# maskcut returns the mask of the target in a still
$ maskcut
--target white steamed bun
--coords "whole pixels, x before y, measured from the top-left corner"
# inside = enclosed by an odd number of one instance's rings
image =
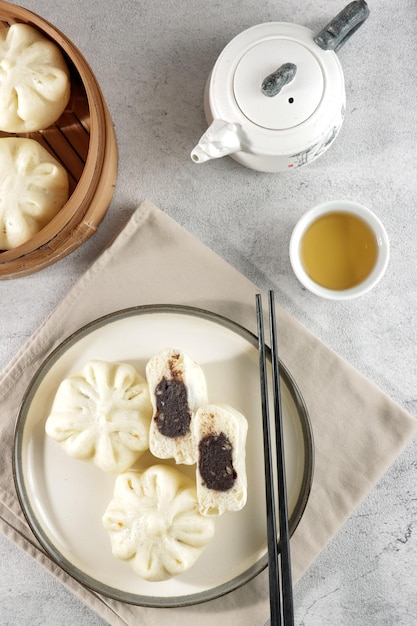
[[[27,138],[8,137],[0,139],[0,250],[5,250],[13,248],[27,241],[44,227],[54,217],[67,201],[69,194],[69,185],[67,172],[61,164],[44,148],[37,141]]]
[[[154,465],[142,472],[129,471],[117,477],[113,497],[103,517],[103,524],[109,533],[113,554],[116,558],[128,561],[135,572],[144,579],[151,581],[160,581],[183,573],[193,565],[214,534],[214,523],[211,518],[203,517],[199,512],[194,482],[174,467],[162,465]]]
[[[149,444],[149,427],[152,411],[147,383],[131,365],[101,361],[89,361],[80,373],[63,380],[57,391],[50,414],[47,419],[45,427],[47,435],[59,442],[70,456],[80,459],[91,460],[104,471],[111,473],[119,473],[132,466]]]
[[[153,356],[146,365],[146,376],[149,386],[151,400],[153,407],[153,416],[150,429],[150,449],[153,455],[161,459],[175,458],[176,463],[191,465],[196,462],[196,452],[192,432],[192,425],[195,413],[198,408],[208,402],[206,381],[202,368],[188,355],[182,351],[172,348],[167,348]]]
[[[194,432],[196,443],[198,447],[198,458],[196,466],[196,478],[197,494],[200,510],[203,515],[219,516],[228,511],[239,511],[245,506],[247,499],[246,444],[248,425],[247,419],[239,411],[227,404],[210,404],[198,409],[194,419]]]
[[[58,119],[68,103],[70,95],[70,81],[68,68],[60,49],[45,37],[36,29],[28,25],[19,23],[0,29],[0,130],[11,133],[34,132],[48,127]]]

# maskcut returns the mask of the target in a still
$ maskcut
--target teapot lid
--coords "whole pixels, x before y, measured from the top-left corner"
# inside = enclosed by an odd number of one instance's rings
[[[237,105],[245,117],[256,125],[269,130],[286,130],[302,124],[314,113],[322,100],[325,87],[324,75],[317,57],[301,42],[285,36],[273,36],[256,42],[245,51],[238,61],[233,78],[233,92]],[[276,95],[266,94],[261,88],[264,80],[276,71],[290,65],[293,69],[292,76]]]

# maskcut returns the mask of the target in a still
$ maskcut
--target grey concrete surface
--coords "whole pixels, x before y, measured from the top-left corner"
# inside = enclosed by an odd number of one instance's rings
[[[251,25],[273,20],[298,22],[317,31],[345,5],[341,0],[312,1],[192,0],[97,0],[68,2],[63,0],[26,0],[25,5],[60,28],[84,54],[99,80],[115,126],[120,154],[118,182],[111,207],[96,235],[67,258],[33,276],[0,282],[0,364],[3,368],[120,229],[139,202],[147,197],[263,289],[274,288],[282,306],[417,418],[417,277],[417,177],[416,154],[417,130],[417,5],[414,0],[369,2],[371,17],[339,54],[345,73],[347,100],[346,117],[339,137],[324,155],[309,166],[286,174],[264,174],[243,168],[228,157],[196,166],[188,155],[206,127],[203,109],[204,83],[219,53],[232,37]],[[297,585],[295,591],[296,624],[302,626],[413,626],[417,621],[417,441],[410,444]],[[342,303],[323,300],[305,291],[296,280],[289,262],[288,247],[291,230],[302,213],[320,202],[339,198],[359,201],[375,211],[387,229],[391,245],[391,259],[385,278],[371,293],[357,300]],[[8,540],[0,536],[0,626],[106,626],[101,620]]]

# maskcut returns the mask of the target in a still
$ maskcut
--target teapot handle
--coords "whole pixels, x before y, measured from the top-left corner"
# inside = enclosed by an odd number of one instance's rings
[[[314,38],[315,43],[325,50],[330,50],[337,52],[356,31],[368,17],[370,12],[367,3],[363,0],[355,0],[351,2],[324,27]]]

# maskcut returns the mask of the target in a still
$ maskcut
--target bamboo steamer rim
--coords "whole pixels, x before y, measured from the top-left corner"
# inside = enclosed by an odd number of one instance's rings
[[[117,176],[117,145],[112,122],[99,85],[88,63],[82,54],[64,34],[43,18],[28,10],[0,0],[0,20],[10,24],[18,22],[27,24],[36,28],[55,43],[69,59],[78,74],[86,94],[89,112],[89,143],[87,156],[81,176],[67,202],[53,219],[40,231],[26,242],[12,249],[0,252],[0,278],[11,278],[32,273],[50,265],[69,253],[93,235],[106,213],[113,194]]]

